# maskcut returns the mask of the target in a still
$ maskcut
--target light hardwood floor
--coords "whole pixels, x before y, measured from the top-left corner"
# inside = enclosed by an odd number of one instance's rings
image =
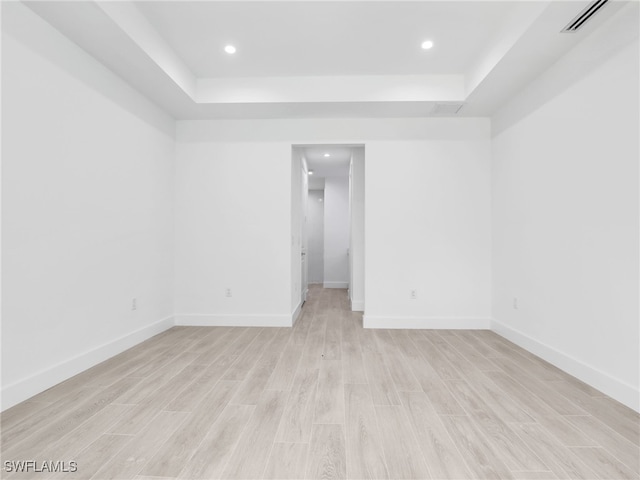
[[[175,327],[2,413],[2,478],[193,479],[329,479],[333,478],[408,479],[626,479],[639,477],[639,418],[638,414],[489,331],[363,330],[361,314],[349,312],[346,291],[313,287],[295,328]],[[78,462],[76,473],[6,473],[5,462],[22,460]]]

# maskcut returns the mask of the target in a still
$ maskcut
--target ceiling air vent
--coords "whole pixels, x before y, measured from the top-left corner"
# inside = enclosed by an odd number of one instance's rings
[[[563,33],[572,33],[576,32],[590,19],[610,0],[595,0],[588,5],[566,26],[560,31]]]
[[[456,115],[464,105],[463,103],[438,103],[435,107],[432,112],[433,115],[441,115],[445,116],[450,115]]]

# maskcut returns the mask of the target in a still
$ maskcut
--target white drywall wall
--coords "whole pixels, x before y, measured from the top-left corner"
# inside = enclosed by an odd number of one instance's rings
[[[3,4],[2,69],[2,108],[3,228],[2,409],[7,408],[171,326],[173,309],[173,215],[174,121],[20,3]],[[131,310],[134,297],[137,309]]]
[[[366,143],[365,212],[365,309],[364,323],[366,327],[403,328],[488,328],[491,314],[490,235],[490,156],[488,139],[454,141],[390,142],[370,142]],[[416,299],[410,296],[415,289]]]
[[[307,215],[308,237],[308,252],[309,284],[322,284],[324,279],[324,190],[310,190],[308,193]]]
[[[350,279],[349,291],[352,311],[364,311],[364,282],[365,272],[364,257],[365,243],[364,239],[365,193],[364,189],[365,181],[365,152],[364,147],[353,147],[350,169],[350,234],[349,245]]]
[[[291,325],[292,279],[292,246],[296,246],[299,259],[299,229],[292,233],[292,164],[291,145],[267,143],[223,143],[179,142],[177,149],[176,176],[176,276],[175,304],[177,323],[193,325]],[[227,289],[231,289],[231,296],[227,296]],[[298,282],[300,270],[297,266]]]
[[[326,177],[324,195],[324,275],[323,284],[325,288],[348,288],[349,278],[348,250],[349,246],[349,180],[347,175],[343,177]]]
[[[235,324],[249,324],[266,315],[277,321],[284,319],[291,294],[291,221],[291,146],[319,143],[365,145],[366,157],[365,235],[367,244],[364,260],[365,321],[368,326],[457,328],[462,327],[488,328],[490,320],[489,122],[485,119],[319,119],[313,120],[177,121],[178,152],[177,171],[177,202],[176,307],[179,320],[182,313],[208,321],[220,315]],[[237,268],[242,291],[250,291],[253,299],[240,303],[233,319],[227,315],[225,299],[217,297],[225,286],[219,278]],[[253,243],[260,268],[244,261],[244,239],[260,234],[263,238]],[[221,225],[216,223],[221,208],[241,204],[240,218]],[[245,231],[258,221],[262,226],[251,236]],[[418,289],[418,300],[408,298],[411,287]],[[225,256],[223,263],[211,262],[212,255]],[[247,287],[249,282],[260,287],[260,291]],[[370,151],[374,166],[369,170]]]
[[[508,127],[501,118],[502,130],[493,140],[493,329],[638,411],[639,347],[639,249],[638,168],[640,127],[638,117],[639,54],[637,39],[581,78],[551,83],[542,77],[513,101],[524,110],[519,115],[511,104],[504,107],[509,117],[518,119]],[[531,105],[528,98],[541,98],[535,90],[543,84],[545,102]],[[578,52],[570,53],[562,62],[569,63]],[[564,86],[550,91],[550,85]]]

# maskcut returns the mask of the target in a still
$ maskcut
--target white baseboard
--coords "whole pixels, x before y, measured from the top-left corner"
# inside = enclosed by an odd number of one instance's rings
[[[363,312],[364,310],[364,300],[353,300],[352,298],[351,303],[351,309],[352,311]]]
[[[593,387],[632,409],[640,412],[640,390],[614,377],[533,338],[506,325],[493,319],[491,323],[491,330],[510,341]]]
[[[302,302],[300,302],[294,310],[291,315],[291,326],[295,325],[295,324],[298,319],[300,315],[302,306]]]
[[[242,314],[180,314],[175,316],[175,325],[182,326],[221,326],[254,327],[292,327],[292,315],[268,315],[252,314],[248,315]]]
[[[170,328],[174,325],[172,316],[170,316],[97,347],[89,351],[59,363],[22,380],[3,387],[1,395],[2,402],[1,411],[19,403],[104,361]]]
[[[346,282],[328,281],[323,282],[323,287],[326,288],[347,289],[350,283]]]
[[[489,318],[475,317],[408,317],[396,316],[392,317],[378,316],[373,316],[365,314],[363,318],[363,328],[393,329],[489,329],[491,320]]]

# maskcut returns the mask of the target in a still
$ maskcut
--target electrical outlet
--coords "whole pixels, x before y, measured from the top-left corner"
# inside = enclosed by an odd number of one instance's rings
[[[232,297],[232,292],[231,288],[226,288],[225,293],[227,298],[228,297]]]
[[[414,289],[410,291],[410,298],[413,300],[417,299],[417,290]]]
[[[518,309],[518,299],[519,298],[515,297],[513,299],[513,309]]]
[[[137,298],[133,298],[132,300],[131,309],[133,311],[137,310]]]

